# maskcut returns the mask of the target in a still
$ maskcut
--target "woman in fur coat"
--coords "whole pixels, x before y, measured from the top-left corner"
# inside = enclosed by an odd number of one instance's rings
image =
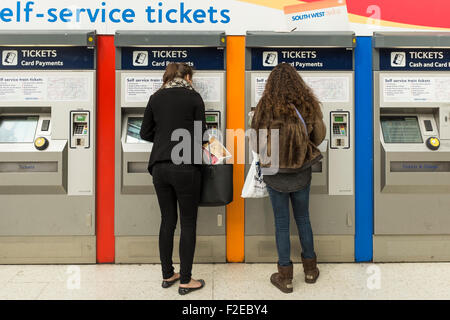
[[[286,293],[292,293],[293,265],[290,259],[289,201],[291,201],[300,239],[302,250],[301,254],[306,283],[314,283],[319,275],[314,248],[313,234],[309,218],[309,197],[312,172],[311,166],[322,159],[322,155],[317,147],[324,139],[326,131],[320,104],[312,91],[306,84],[294,67],[286,63],[282,63],[275,67],[269,76],[263,95],[256,108],[252,121],[252,128],[259,132],[262,128],[268,131],[267,139],[263,139],[257,134],[258,138],[255,151],[259,153],[264,182],[266,183],[275,218],[276,240],[278,255],[278,272],[273,274],[270,279],[273,285]],[[278,140],[273,138],[278,132]],[[277,152],[278,157],[272,151]],[[273,171],[274,165],[277,170]]]

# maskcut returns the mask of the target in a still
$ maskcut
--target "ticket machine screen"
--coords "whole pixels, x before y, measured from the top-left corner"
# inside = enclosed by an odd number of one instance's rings
[[[141,139],[140,134],[141,127],[142,125],[143,117],[128,117],[126,144],[127,143],[147,143],[147,141]]]
[[[381,125],[385,144],[386,143],[423,143],[418,120],[416,116],[381,116]]]
[[[38,117],[20,116],[9,116],[7,117],[0,117],[0,143],[32,143],[34,140],[37,126],[38,122]]]

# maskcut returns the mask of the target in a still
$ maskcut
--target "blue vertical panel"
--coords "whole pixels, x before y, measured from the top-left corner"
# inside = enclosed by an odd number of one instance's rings
[[[355,260],[358,262],[371,261],[373,256],[373,244],[372,240],[373,230],[373,97],[372,45],[372,37],[357,37],[357,44],[355,52],[355,150],[355,202]]]

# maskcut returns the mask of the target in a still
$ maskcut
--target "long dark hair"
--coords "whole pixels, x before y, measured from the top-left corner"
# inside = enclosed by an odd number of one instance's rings
[[[185,63],[169,63],[166,68],[165,72],[163,76],[163,85],[164,85],[168,82],[169,82],[176,78],[184,78],[188,75],[192,80],[193,72],[193,68],[187,64]]]
[[[286,63],[281,63],[276,66],[269,75],[263,94],[257,106],[254,122],[256,126],[261,127],[260,125],[269,123],[271,119],[278,118],[283,114],[292,114],[292,116],[297,117],[295,111],[292,107],[293,106],[299,111],[306,122],[311,122],[319,114],[321,114],[320,103],[312,91],[302,78],[294,67]]]

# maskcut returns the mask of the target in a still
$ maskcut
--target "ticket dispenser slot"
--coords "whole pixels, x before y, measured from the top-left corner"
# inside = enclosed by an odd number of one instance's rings
[[[350,138],[349,140],[350,132],[350,126],[349,119],[350,117],[348,112],[336,112],[334,111],[330,113],[331,122],[330,129],[330,133],[331,149],[348,149],[350,146]]]
[[[90,147],[90,130],[89,111],[73,111],[70,113],[71,117],[71,130],[70,147],[75,149],[79,149],[81,148],[86,149]]]
[[[124,115],[122,127],[122,156],[123,160],[122,165],[122,194],[155,194],[153,183],[148,171],[148,163],[149,155],[152,149],[152,145],[153,144],[141,139],[140,134],[143,118],[143,114],[136,114],[135,113]]]
[[[5,109],[0,106],[0,194],[46,194],[50,193],[63,194],[67,192],[67,181],[64,175],[65,169],[64,167],[67,150],[66,145],[66,141],[52,141],[50,134],[50,119],[51,117],[49,108],[23,108],[22,113],[1,113]],[[46,151],[41,153],[35,148],[37,140],[44,139],[47,143],[46,147],[41,149]]]
[[[450,163],[448,156],[447,150],[442,150],[428,146],[430,139],[440,139],[435,119],[433,113],[427,113],[393,114],[392,111],[401,110],[397,108],[389,110],[391,114],[381,114],[380,119],[382,149],[381,160],[382,167],[384,171],[382,175],[381,184],[381,191],[383,194],[398,193],[424,193],[449,191],[450,189],[448,170]],[[405,107],[404,112],[408,110]],[[416,111],[421,109],[413,109]]]

